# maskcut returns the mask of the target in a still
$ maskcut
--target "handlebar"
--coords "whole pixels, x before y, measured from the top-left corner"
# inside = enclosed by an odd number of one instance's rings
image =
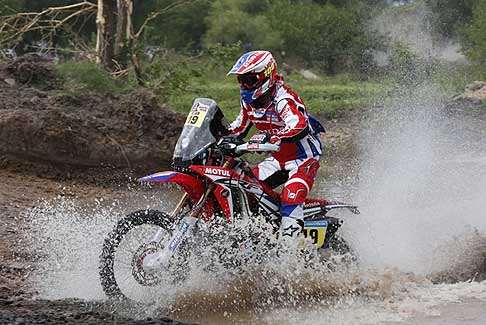
[[[236,146],[235,151],[238,154],[246,152],[277,152],[280,150],[280,146],[275,144],[267,143],[244,143]]]

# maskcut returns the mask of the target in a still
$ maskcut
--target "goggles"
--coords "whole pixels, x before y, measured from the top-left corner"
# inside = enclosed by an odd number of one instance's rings
[[[237,78],[239,83],[241,87],[248,90],[252,90],[258,87],[261,82],[261,81],[258,74],[254,74],[250,75],[246,74],[247,75],[237,75]]]

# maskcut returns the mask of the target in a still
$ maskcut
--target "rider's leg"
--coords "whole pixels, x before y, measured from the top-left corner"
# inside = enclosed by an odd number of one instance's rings
[[[283,169],[284,166],[278,161],[274,158],[272,157],[268,157],[262,161],[255,167],[253,168],[253,172],[256,177],[260,180],[263,181],[270,177],[277,172]]]
[[[281,226],[282,236],[296,237],[302,232],[303,226],[303,206],[308,193],[311,189],[319,166],[318,160],[313,158],[312,158],[301,161],[293,161],[294,167],[290,171],[290,178],[285,184],[282,194],[281,205],[281,211],[282,221]]]

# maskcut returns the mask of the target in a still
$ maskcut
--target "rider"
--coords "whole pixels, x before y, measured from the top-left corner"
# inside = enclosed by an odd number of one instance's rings
[[[280,145],[280,151],[274,153],[256,166],[254,172],[257,178],[274,186],[284,183],[281,199],[281,206],[280,210],[282,218],[281,227],[282,236],[297,237],[303,230],[303,207],[307,194],[311,190],[319,165],[319,159],[322,153],[322,148],[318,134],[325,131],[321,124],[314,118],[308,114],[304,103],[298,95],[284,84],[283,76],[277,75],[277,64],[271,53],[267,51],[252,51],[241,56],[227,75],[235,74],[240,85],[241,105],[240,114],[230,126],[231,133],[241,138],[245,137],[253,124],[260,131],[268,133],[268,142]]]

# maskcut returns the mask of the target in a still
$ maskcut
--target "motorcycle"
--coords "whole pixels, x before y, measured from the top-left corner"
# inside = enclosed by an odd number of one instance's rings
[[[216,242],[232,241],[232,245],[219,249],[211,259],[220,259],[227,265],[240,265],[235,260],[237,255],[246,260],[252,256],[257,256],[258,247],[268,248],[270,242],[264,239],[277,236],[281,218],[279,213],[280,195],[273,190],[277,184],[268,184],[259,180],[254,176],[250,164],[241,156],[246,153],[267,153],[279,150],[280,146],[262,141],[244,142],[228,135],[227,125],[222,112],[214,100],[200,97],[194,101],[174,150],[173,161],[173,170],[160,172],[143,177],[139,181],[147,183],[173,183],[182,189],[183,195],[171,213],[151,209],[136,211],[121,219],[104,241],[99,268],[101,284],[106,295],[111,299],[122,300],[133,299],[127,295],[131,289],[123,287],[125,281],[133,283],[143,291],[149,291],[165,280],[174,285],[187,277],[192,250],[205,249]],[[343,221],[326,214],[335,209],[347,209],[356,214],[360,211],[353,205],[331,200],[307,198],[305,202],[303,236],[318,250],[329,250],[342,254],[351,251],[344,239],[336,234]],[[225,227],[234,227],[244,220],[250,220],[249,225],[257,230],[241,236],[230,235]],[[120,265],[128,271],[128,276],[118,276],[115,265]],[[252,221],[264,217],[264,226]],[[232,254],[227,250],[234,250],[243,254]],[[280,183],[286,182],[284,176]]]

